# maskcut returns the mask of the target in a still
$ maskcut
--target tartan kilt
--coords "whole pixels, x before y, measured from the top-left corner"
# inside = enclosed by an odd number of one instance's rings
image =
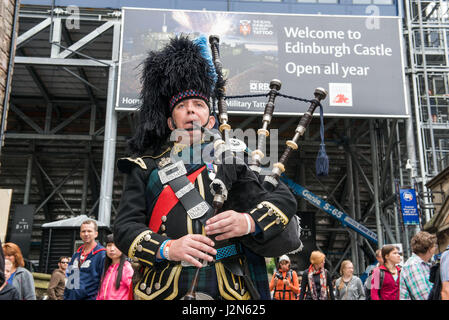
[[[197,267],[180,267],[180,264],[171,264],[167,267],[161,266],[152,269],[146,268],[141,271],[140,281],[134,285],[134,295],[135,299],[150,299],[154,300],[165,299],[181,299],[189,290]],[[233,300],[241,295],[243,300],[252,299],[247,290],[243,290],[245,286],[242,278],[232,275],[220,262],[218,265],[214,264],[208,265],[200,269],[196,291],[204,293],[210,296],[215,300]],[[270,300],[270,295],[266,267],[264,258],[244,249],[245,254],[252,281],[262,300]],[[155,295],[156,290],[145,291],[149,287],[153,289],[154,279],[163,279],[157,289],[162,291],[162,287],[171,280],[169,278],[173,278],[167,290],[163,293],[159,295]],[[174,277],[169,276],[170,273],[175,274]],[[142,287],[142,282],[147,285]],[[216,273],[221,273],[218,277]],[[234,295],[229,293],[234,291]],[[177,273],[175,269],[179,269]],[[224,283],[228,284],[225,287]],[[233,283],[236,287],[234,289]]]

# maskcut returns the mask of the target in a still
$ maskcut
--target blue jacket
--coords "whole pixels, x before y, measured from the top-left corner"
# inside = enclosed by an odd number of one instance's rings
[[[64,294],[64,300],[94,300],[96,297],[104,267],[104,262],[106,254],[106,249],[100,244],[97,245],[88,255],[84,262],[80,265],[80,258],[84,245],[80,247],[72,257],[71,261],[67,269],[67,282]]]

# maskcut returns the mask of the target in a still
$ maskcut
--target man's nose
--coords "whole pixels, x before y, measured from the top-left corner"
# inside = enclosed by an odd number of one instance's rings
[[[188,113],[195,113],[194,105],[191,101],[187,101],[187,105],[186,103]]]

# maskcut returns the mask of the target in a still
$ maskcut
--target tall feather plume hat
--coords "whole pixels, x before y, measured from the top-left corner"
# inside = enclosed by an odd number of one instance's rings
[[[167,142],[170,132],[167,122],[175,105],[186,99],[195,98],[204,100],[210,108],[210,98],[213,96],[217,77],[208,46],[206,36],[201,36],[192,40],[186,35],[178,35],[171,39],[167,45],[159,51],[150,51],[144,61],[140,79],[141,83],[141,90],[140,94],[141,104],[139,111],[139,122],[134,135],[128,142],[129,151],[135,155],[141,155],[150,148],[157,149]]]

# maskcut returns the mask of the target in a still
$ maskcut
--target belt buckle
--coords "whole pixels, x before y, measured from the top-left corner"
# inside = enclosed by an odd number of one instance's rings
[[[205,201],[199,202],[196,206],[188,210],[187,213],[192,220],[202,217],[205,213],[206,214],[210,207]]]
[[[197,267],[192,264],[186,261],[183,261],[182,259],[181,263],[182,267]],[[202,267],[204,267],[208,266],[208,261],[204,260],[203,259]],[[200,259],[195,259],[198,260]]]
[[[186,168],[185,167],[182,161],[179,161],[175,163],[170,165],[169,165],[158,171],[158,174],[162,184],[166,184],[171,181],[183,175],[187,174]]]

